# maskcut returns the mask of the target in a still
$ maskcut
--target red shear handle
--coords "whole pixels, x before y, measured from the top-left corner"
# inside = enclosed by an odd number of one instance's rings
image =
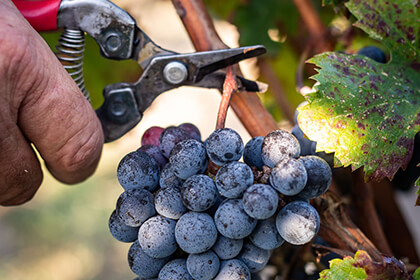
[[[42,0],[34,1],[16,0],[12,0],[13,2],[22,14],[32,26],[32,27],[38,31],[52,31],[57,29],[57,15],[59,7],[61,0]]]

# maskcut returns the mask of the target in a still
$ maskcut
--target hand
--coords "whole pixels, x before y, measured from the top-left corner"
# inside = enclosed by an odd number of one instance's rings
[[[9,0],[0,0],[0,205],[16,205],[24,203],[32,198],[42,182],[42,173],[39,161],[31,144],[35,147],[45,162],[47,167],[54,177],[65,183],[73,184],[83,180],[93,173],[99,160],[103,143],[103,134],[100,123],[94,111],[74,82],[66,72],[50,49],[40,36],[26,21],[19,12]]]

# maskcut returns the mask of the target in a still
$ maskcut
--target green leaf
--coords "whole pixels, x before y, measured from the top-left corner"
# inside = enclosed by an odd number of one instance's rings
[[[418,267],[414,273],[413,276],[412,274],[414,280],[420,280],[420,267]]]
[[[345,257],[343,260],[339,259],[334,259],[330,261],[330,268],[324,270],[320,272],[320,279],[335,280],[344,279],[353,280],[366,279],[367,277],[365,270],[362,268],[358,268],[354,266],[356,260],[350,257]]]
[[[388,279],[391,280],[408,280],[412,279],[407,270],[404,264],[393,257],[383,257],[382,262],[376,262],[372,260],[368,253],[362,250],[358,250],[355,255],[354,258],[348,257],[343,258],[343,260],[337,259],[330,261],[330,268],[321,271],[319,279],[338,280],[344,279],[357,280],[361,279],[372,280]]]
[[[390,49],[392,60],[386,64],[381,64],[360,55],[350,55],[339,53],[325,53],[314,57],[308,61],[321,68],[313,78],[317,81],[314,92],[307,95],[308,105],[300,108],[298,121],[301,128],[310,139],[317,142],[317,151],[335,152],[335,166],[352,166],[353,170],[363,166],[368,180],[379,180],[386,177],[391,179],[400,167],[405,168],[412,156],[415,135],[420,129],[420,56],[418,35],[419,31],[418,9],[413,1],[387,1],[383,0],[371,1],[353,0],[346,4],[348,8],[359,20],[356,25],[361,28],[372,37],[379,40]]]

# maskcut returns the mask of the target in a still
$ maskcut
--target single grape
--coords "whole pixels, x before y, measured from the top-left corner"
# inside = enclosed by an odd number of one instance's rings
[[[216,186],[213,180],[209,176],[205,175],[193,175],[186,180],[182,186],[181,191],[182,199],[185,206],[190,210],[199,212],[204,211],[208,209],[215,204],[218,194]]]
[[[110,232],[113,237],[119,241],[124,242],[132,242],[136,240],[137,240],[138,233],[139,227],[132,227],[125,225],[123,221],[121,220],[117,214],[116,210],[114,210],[111,215],[108,223]]]
[[[183,203],[180,188],[173,186],[159,190],[155,195],[155,208],[158,213],[163,216],[172,219],[176,220],[180,218],[187,210]]]
[[[176,176],[173,168],[170,162],[168,162],[163,168],[160,173],[159,182],[160,188],[175,187],[181,188],[184,181]]]
[[[194,139],[188,139],[179,142],[175,145],[170,154],[169,160],[176,176],[184,180],[191,176],[199,173],[207,167],[208,161],[204,145],[200,142]]]
[[[176,223],[174,220],[158,215],[150,218],[142,224],[139,230],[138,240],[142,249],[145,253],[151,257],[156,258],[162,258],[167,257],[174,253],[177,248],[177,244],[175,240],[175,229]]]
[[[298,158],[300,154],[300,148],[299,143],[293,135],[287,131],[279,129],[271,132],[265,136],[262,145],[262,150],[261,154],[264,164],[272,168],[283,158],[288,157]]]
[[[159,148],[162,154],[167,158],[169,158],[170,154],[170,153],[175,145],[181,141],[189,139],[189,137],[186,131],[181,128],[173,126],[168,126],[170,127],[165,128],[161,135],[160,134],[159,143]]]
[[[158,185],[159,175],[159,167],[153,157],[145,152],[137,150],[128,154],[120,161],[117,171],[117,176],[120,184],[125,190],[137,188],[141,188],[146,189],[150,191],[154,191]]]
[[[314,155],[316,151],[316,142],[312,141],[305,137],[305,136],[303,132],[300,128],[298,124],[296,124],[292,129],[291,133],[295,136],[299,143],[301,149],[300,154],[301,156],[310,155]]]
[[[386,56],[382,50],[377,47],[373,46],[368,46],[363,48],[358,51],[358,54],[363,55],[377,62],[382,63],[386,63]]]
[[[142,223],[155,214],[154,201],[153,194],[148,191],[144,189],[129,189],[122,193],[119,197],[117,201],[116,211],[118,215],[122,222],[128,226],[135,227],[139,227]]]
[[[212,250],[216,253],[219,258],[223,260],[232,259],[236,257],[240,252],[242,250],[243,244],[243,239],[234,239],[228,238],[222,235],[218,235],[216,242],[212,248]]]
[[[164,129],[164,128],[156,126],[152,126],[145,131],[141,139],[141,146],[148,145],[159,146],[159,138]]]
[[[189,273],[195,280],[212,280],[217,274],[219,270],[220,266],[220,262],[218,256],[212,251],[210,250],[203,253],[197,254],[190,254],[187,259],[186,265]]]
[[[329,187],[331,183],[332,176],[332,172],[330,167],[326,161],[321,158],[317,156],[305,156],[298,159],[304,166],[306,170],[307,174],[307,182],[305,186],[302,191],[297,194],[300,198],[309,199],[317,197],[325,193]]]
[[[253,173],[251,169],[247,164],[235,161],[224,165],[218,170],[216,176],[215,181],[217,188],[221,195],[230,198],[239,198],[245,191],[248,187],[252,185],[254,178]]]
[[[157,146],[151,145],[142,145],[138,150],[145,152],[154,158],[154,159],[161,169],[166,165],[168,161],[162,154]]]
[[[251,275],[249,269],[241,260],[237,259],[229,259],[231,260],[222,261],[220,267],[219,273],[218,274],[214,280],[251,280]]]
[[[283,160],[279,161],[271,171],[269,180],[272,187],[281,193],[287,196],[292,196],[297,194],[302,191],[305,186],[307,182],[307,173],[305,167],[302,162],[296,159],[292,158],[284,158]]]
[[[319,229],[320,223],[320,218],[318,212],[309,204],[305,202],[301,201],[293,201],[280,210],[276,218],[276,226],[279,233],[284,240],[294,245],[302,245],[307,243],[314,238],[317,233]]]
[[[248,141],[244,148],[243,157],[244,162],[250,166],[254,166],[261,170],[264,164],[261,156],[262,144],[264,137],[260,136],[257,136]]]
[[[243,204],[242,199],[227,199],[221,203],[218,209],[215,214],[215,222],[217,229],[220,233],[226,237],[234,239],[240,239],[244,238],[250,234],[256,226],[257,220],[251,217],[245,212]]]
[[[189,138],[194,139],[201,142],[201,135],[200,131],[194,124],[190,123],[184,123],[180,125],[179,126],[179,127],[185,130],[189,136]]]
[[[165,265],[163,267],[159,273],[158,278],[158,280],[194,280],[188,272],[185,259],[175,259],[171,261],[170,261]]]
[[[261,220],[266,219],[274,215],[277,209],[278,203],[279,198],[277,193],[271,186],[264,184],[254,184],[248,188],[245,192],[243,196],[243,207],[245,211],[250,217]]]
[[[187,212],[179,219],[176,225],[175,232],[175,237],[178,244],[181,249],[186,252],[192,254],[196,254],[204,252],[208,250],[213,246],[216,241],[217,237],[217,230],[213,220],[209,214],[198,212]]]
[[[158,276],[160,270],[167,262],[170,258],[153,258],[144,253],[139,244],[136,240],[130,247],[128,254],[128,261],[130,269],[142,279],[146,278],[149,279]]]
[[[265,267],[269,260],[271,254],[269,250],[262,249],[250,243],[246,242],[245,244],[244,242],[243,248],[241,252],[238,257],[239,260],[243,261],[246,266],[248,267],[250,272],[253,273],[260,271]]]
[[[281,246],[284,242],[283,238],[280,235],[277,230],[276,225],[275,217],[274,216],[268,219],[259,221],[256,227],[249,237],[250,241],[256,246],[262,249],[268,250],[272,250],[277,248]]]
[[[242,139],[239,134],[235,131],[229,128],[225,128],[216,130],[206,139],[206,147],[207,153],[210,159],[216,164],[221,166],[225,164],[230,162],[239,160],[242,156],[244,145]]]

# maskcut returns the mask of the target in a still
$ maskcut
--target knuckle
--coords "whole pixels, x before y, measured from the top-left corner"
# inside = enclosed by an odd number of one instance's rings
[[[79,134],[76,140],[76,136],[71,139],[71,143],[67,142],[62,148],[62,154],[64,155],[59,158],[58,164],[65,174],[61,176],[60,180],[61,180],[65,183],[73,184],[82,181],[94,172],[95,169],[100,157],[103,140],[103,136],[97,131],[89,133],[79,133]]]

